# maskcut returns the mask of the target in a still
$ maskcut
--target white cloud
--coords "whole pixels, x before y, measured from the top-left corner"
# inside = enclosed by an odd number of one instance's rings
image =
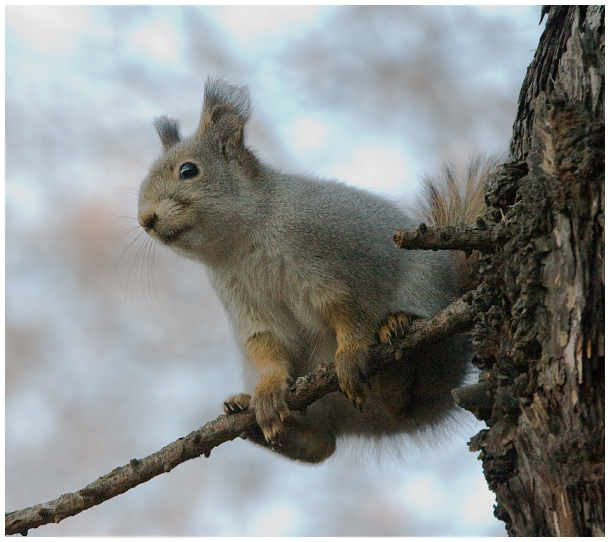
[[[409,167],[404,153],[399,150],[372,144],[358,147],[353,154],[351,160],[331,167],[330,172],[333,177],[352,185],[387,195],[403,193],[409,188],[408,181]]]
[[[6,416],[6,433],[11,440],[13,446],[30,447],[42,446],[50,439],[57,427],[57,412],[52,403],[44,396],[36,392],[34,387],[26,387],[18,394],[14,394],[7,400],[6,410],[9,415]],[[36,430],[32,430],[34,426]]]
[[[222,25],[238,39],[245,40],[251,40],[270,33],[285,31],[287,26],[297,23],[312,23],[315,18],[320,6],[221,6],[216,9],[216,14]]]
[[[464,494],[460,515],[464,521],[474,524],[487,523],[497,523],[489,512],[493,510],[495,502],[495,495],[490,491],[484,478],[479,476],[473,481],[468,481],[471,485],[471,489],[468,493]]]
[[[447,488],[442,486],[434,473],[428,473],[428,475],[414,475],[405,485],[400,495],[410,511],[417,513],[418,516],[423,518],[434,517],[439,509],[443,509],[446,505],[448,494]]]
[[[295,529],[295,524],[298,525],[299,521],[299,515],[297,510],[290,504],[273,501],[267,508],[262,510],[253,523],[252,530],[253,535],[259,537],[264,537],[285,536]]]
[[[175,62],[178,57],[178,36],[173,26],[166,20],[158,19],[135,29],[131,35],[129,40],[132,46],[150,56],[155,60],[170,63]]]
[[[41,214],[49,211],[44,207],[42,191],[40,187],[28,181],[28,179],[15,175],[5,183],[5,187],[6,207],[8,211],[14,213],[14,216],[19,216],[21,221],[30,221],[34,222],[40,220]]]
[[[324,123],[312,117],[301,117],[292,125],[292,131],[291,144],[295,146],[297,152],[303,152],[316,150],[326,144],[329,136],[328,126]]]
[[[78,6],[7,6],[6,11],[6,21],[7,25],[14,28],[20,35],[41,52],[48,53],[63,53],[72,46],[75,39],[87,33],[92,21],[89,13],[86,7]]]

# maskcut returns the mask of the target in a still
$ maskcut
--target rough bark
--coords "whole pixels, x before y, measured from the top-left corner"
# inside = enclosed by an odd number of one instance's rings
[[[511,238],[495,253],[482,258],[483,295],[478,299],[480,311],[474,334],[477,366],[481,369],[481,381],[488,383],[484,398],[470,409],[489,425],[469,442],[472,450],[480,451],[486,479],[497,497],[496,516],[506,522],[508,534],[522,536],[583,536],[604,534],[604,135],[604,6],[555,6],[545,9],[548,19],[540,44],[524,81],[511,146],[511,161],[493,175],[487,193],[489,222],[503,223]]]

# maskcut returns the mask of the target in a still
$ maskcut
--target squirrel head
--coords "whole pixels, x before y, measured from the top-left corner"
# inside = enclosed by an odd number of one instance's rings
[[[182,138],[178,121],[165,117],[156,118],[154,125],[162,143],[163,153],[154,164],[140,187],[138,209],[138,221],[142,228],[156,240],[191,258],[210,261],[217,257],[222,245],[229,242],[232,235],[238,235],[255,211],[255,194],[259,165],[253,154],[244,146],[244,129],[251,111],[248,87],[231,85],[224,80],[208,78],[205,87],[203,108],[197,130],[191,137]]]

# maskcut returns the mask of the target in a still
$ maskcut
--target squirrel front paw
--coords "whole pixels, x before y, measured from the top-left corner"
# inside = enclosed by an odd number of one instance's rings
[[[370,356],[368,344],[352,344],[348,343],[343,345],[337,349],[335,356],[335,367],[337,374],[340,390],[352,403],[354,407],[362,411],[365,399],[364,382],[364,378],[368,361]]]
[[[250,400],[249,406],[254,411],[257,423],[261,429],[266,440],[271,446],[281,446],[281,436],[283,429],[283,422],[290,416],[290,411],[285,400],[285,395],[288,389],[288,383],[285,378],[276,378],[268,377],[261,380],[256,387],[253,395]]]
[[[223,407],[226,414],[234,414],[248,409],[249,407],[254,412],[257,423],[262,431],[266,441],[273,446],[281,446],[281,435],[283,428],[283,423],[290,414],[290,412],[284,398],[288,387],[288,381],[285,386],[273,385],[267,382],[262,382],[255,388],[255,392],[253,396],[244,393],[233,396],[229,398],[224,402]]]
[[[409,314],[404,312],[395,313],[388,316],[384,325],[382,325],[378,332],[380,342],[384,344],[392,344],[392,339],[404,337],[411,325],[413,317]]]

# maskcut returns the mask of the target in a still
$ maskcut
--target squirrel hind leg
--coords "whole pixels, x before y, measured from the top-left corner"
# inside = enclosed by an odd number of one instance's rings
[[[443,421],[454,407],[451,390],[461,385],[465,377],[470,357],[470,341],[467,335],[463,334],[444,339],[423,349],[407,354],[403,360],[374,376],[372,380],[375,393],[380,399],[385,410],[392,415],[394,419],[409,420],[409,425],[415,428],[433,424]]]
[[[417,373],[415,365],[407,360],[386,369],[377,374],[374,378],[375,386],[385,410],[395,419],[400,419],[406,417],[412,409],[413,405]],[[384,324],[378,329],[379,343],[391,345],[395,341],[399,340],[407,334],[415,317],[407,312],[398,312],[389,314]]]
[[[334,433],[327,427],[311,424],[305,419],[301,420],[297,418],[300,414],[294,413],[284,421],[282,429],[278,436],[279,442],[277,446],[268,442],[261,429],[257,426],[247,431],[243,436],[254,443],[269,449],[290,459],[313,464],[320,463],[332,455],[336,448],[336,441]],[[252,397],[248,394],[241,393],[227,399],[223,406],[226,414],[234,414],[248,409]]]
[[[258,445],[270,449],[274,452],[293,460],[311,464],[319,464],[332,455],[336,448],[336,441],[334,433],[329,429],[311,425],[296,419],[294,415],[284,421],[279,445],[273,446],[267,442],[260,428],[256,427],[247,432],[247,439]]]
[[[397,366],[391,367],[382,371],[373,377],[372,382],[384,408],[394,419],[401,419],[407,416],[411,411],[413,407],[416,372],[414,367],[411,364],[403,362]]]

